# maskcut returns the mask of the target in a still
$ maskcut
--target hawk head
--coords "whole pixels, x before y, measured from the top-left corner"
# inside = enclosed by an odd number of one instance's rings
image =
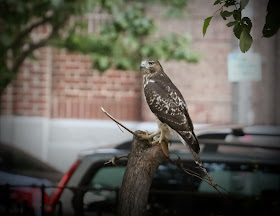
[[[141,63],[141,64],[140,68],[143,73],[148,75],[151,74],[162,71],[162,67],[158,60],[143,60]]]

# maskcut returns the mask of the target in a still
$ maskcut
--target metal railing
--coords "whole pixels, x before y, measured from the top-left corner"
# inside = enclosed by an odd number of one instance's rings
[[[85,193],[89,191],[111,191],[116,193],[116,199],[115,204],[117,207],[118,203],[119,188],[111,189],[113,188],[103,188],[97,189],[99,188],[85,187],[70,187],[64,186],[66,187],[52,186],[47,186],[43,184],[41,185],[17,185],[3,184],[5,185],[0,185],[0,193],[1,197],[0,204],[0,215],[4,214],[8,216],[13,215],[19,215],[21,216],[26,215],[30,215],[30,209],[27,208],[27,204],[28,200],[24,200],[23,204],[17,203],[17,207],[21,210],[15,211],[13,208],[16,206],[12,205],[15,201],[10,196],[12,191],[17,191],[17,189],[28,188],[35,188],[40,189],[41,195],[40,210],[40,214],[38,214],[42,216],[49,215],[53,215],[53,214],[46,211],[46,208],[49,203],[46,202],[45,197],[46,193],[46,189],[68,189],[72,191],[81,191]],[[58,206],[58,212],[61,212],[57,214],[55,215],[63,215],[62,211],[61,210],[62,206],[62,202],[59,202],[55,204],[59,205]],[[19,206],[22,205],[24,206]]]

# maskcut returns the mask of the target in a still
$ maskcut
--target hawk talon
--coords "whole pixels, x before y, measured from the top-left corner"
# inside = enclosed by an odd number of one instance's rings
[[[140,138],[140,139],[147,140],[150,144],[152,141],[153,136],[152,138],[151,136],[147,130],[146,130],[144,134],[138,134]]]
[[[160,136],[154,140],[153,139],[152,144],[161,143],[162,143],[163,140],[167,138],[164,136],[164,134],[163,130],[160,130],[156,132],[156,134],[160,134]]]
[[[159,137],[152,141],[152,144],[161,143],[163,139],[162,140],[162,136]]]

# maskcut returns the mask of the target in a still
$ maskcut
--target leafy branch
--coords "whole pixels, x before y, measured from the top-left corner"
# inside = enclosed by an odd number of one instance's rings
[[[76,51],[91,55],[93,60],[93,68],[103,72],[111,67],[122,70],[137,70],[139,60],[146,57],[152,57],[158,59],[172,59],[181,60],[194,63],[198,62],[199,55],[190,49],[191,39],[190,35],[187,34],[183,35],[170,34],[162,37],[153,37],[153,35],[157,29],[152,19],[145,16],[145,11],[146,9],[144,4],[131,4],[126,7],[116,7],[112,5],[102,12],[113,18],[102,25],[99,33],[90,35],[78,34],[74,31],[70,32],[67,37],[62,40],[53,41],[54,46],[64,47],[71,51]]]
[[[248,4],[250,0],[239,0],[241,1],[233,0],[216,0],[213,5],[222,5],[213,15],[209,17],[204,20],[203,31],[203,36],[205,36],[206,32],[211,20],[216,13],[216,12],[220,11],[220,16],[225,20],[232,17],[234,21],[231,21],[226,24],[227,27],[233,27],[233,32],[236,38],[239,39],[239,44],[240,50],[244,53],[248,51],[253,43],[253,39],[251,35],[252,23],[251,19],[248,17],[243,17],[242,12]],[[270,37],[276,34],[280,27],[280,14],[279,16],[280,2],[277,0],[269,0],[267,7],[266,23],[263,28],[263,37]]]

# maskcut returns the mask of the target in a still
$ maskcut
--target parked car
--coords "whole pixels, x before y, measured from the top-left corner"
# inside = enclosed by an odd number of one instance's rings
[[[44,191],[44,196],[45,204],[50,196],[54,190],[50,187],[57,184],[63,175],[61,172],[25,152],[18,149],[10,145],[0,144],[0,215],[41,215],[42,197],[42,191],[40,187],[43,185],[47,188]]]
[[[280,215],[280,136],[278,132],[274,133],[251,132],[247,127],[199,133],[198,138],[201,145],[201,158],[203,165],[216,182],[226,190],[220,190],[226,195],[223,196],[205,182],[200,179],[186,173],[171,163],[167,162],[159,166],[158,170],[154,177],[151,187],[147,209],[149,215],[276,215]],[[126,167],[126,160],[120,161],[117,166],[103,164],[114,156],[128,155],[130,142],[119,145],[117,149],[108,149],[87,151],[82,153],[61,180],[58,188],[51,198],[47,208],[48,213],[54,215],[117,215],[118,194]],[[175,139],[170,148],[171,158],[175,160],[179,156],[185,167],[194,171],[196,170],[193,160],[187,149]]]

